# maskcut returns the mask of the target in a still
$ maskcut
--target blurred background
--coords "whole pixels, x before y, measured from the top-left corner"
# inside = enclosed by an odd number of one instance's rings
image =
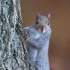
[[[24,28],[25,26],[29,26],[33,24],[35,22],[36,18],[37,11],[38,12],[40,12],[40,14],[47,16],[49,12],[51,15],[51,22],[52,34],[50,44],[49,51],[50,65],[53,70],[70,70],[70,0],[21,0],[21,8],[22,14],[23,24]]]

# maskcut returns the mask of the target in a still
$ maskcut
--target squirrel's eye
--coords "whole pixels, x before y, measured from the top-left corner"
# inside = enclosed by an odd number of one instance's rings
[[[38,21],[36,21],[36,24],[38,24]]]
[[[46,24],[49,25],[49,24],[50,23]]]

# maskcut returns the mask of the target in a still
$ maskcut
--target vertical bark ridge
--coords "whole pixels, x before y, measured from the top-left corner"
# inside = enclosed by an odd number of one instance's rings
[[[25,46],[23,38],[22,27],[22,22],[21,13],[20,4],[20,0],[0,0],[0,70],[34,70],[33,66],[30,64],[28,56],[28,53]]]

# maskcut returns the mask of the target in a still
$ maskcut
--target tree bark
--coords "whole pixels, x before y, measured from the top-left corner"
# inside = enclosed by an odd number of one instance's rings
[[[0,0],[0,70],[34,70],[34,69],[30,62],[29,61],[28,53],[24,43],[23,35],[22,28],[22,20],[21,15],[20,4],[20,0]]]

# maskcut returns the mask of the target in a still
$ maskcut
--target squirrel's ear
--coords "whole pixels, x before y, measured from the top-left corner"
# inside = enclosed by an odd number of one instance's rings
[[[37,20],[39,16],[40,18],[40,13],[38,12],[36,16],[36,18]]]
[[[51,17],[50,13],[49,12],[48,17],[49,21]]]

